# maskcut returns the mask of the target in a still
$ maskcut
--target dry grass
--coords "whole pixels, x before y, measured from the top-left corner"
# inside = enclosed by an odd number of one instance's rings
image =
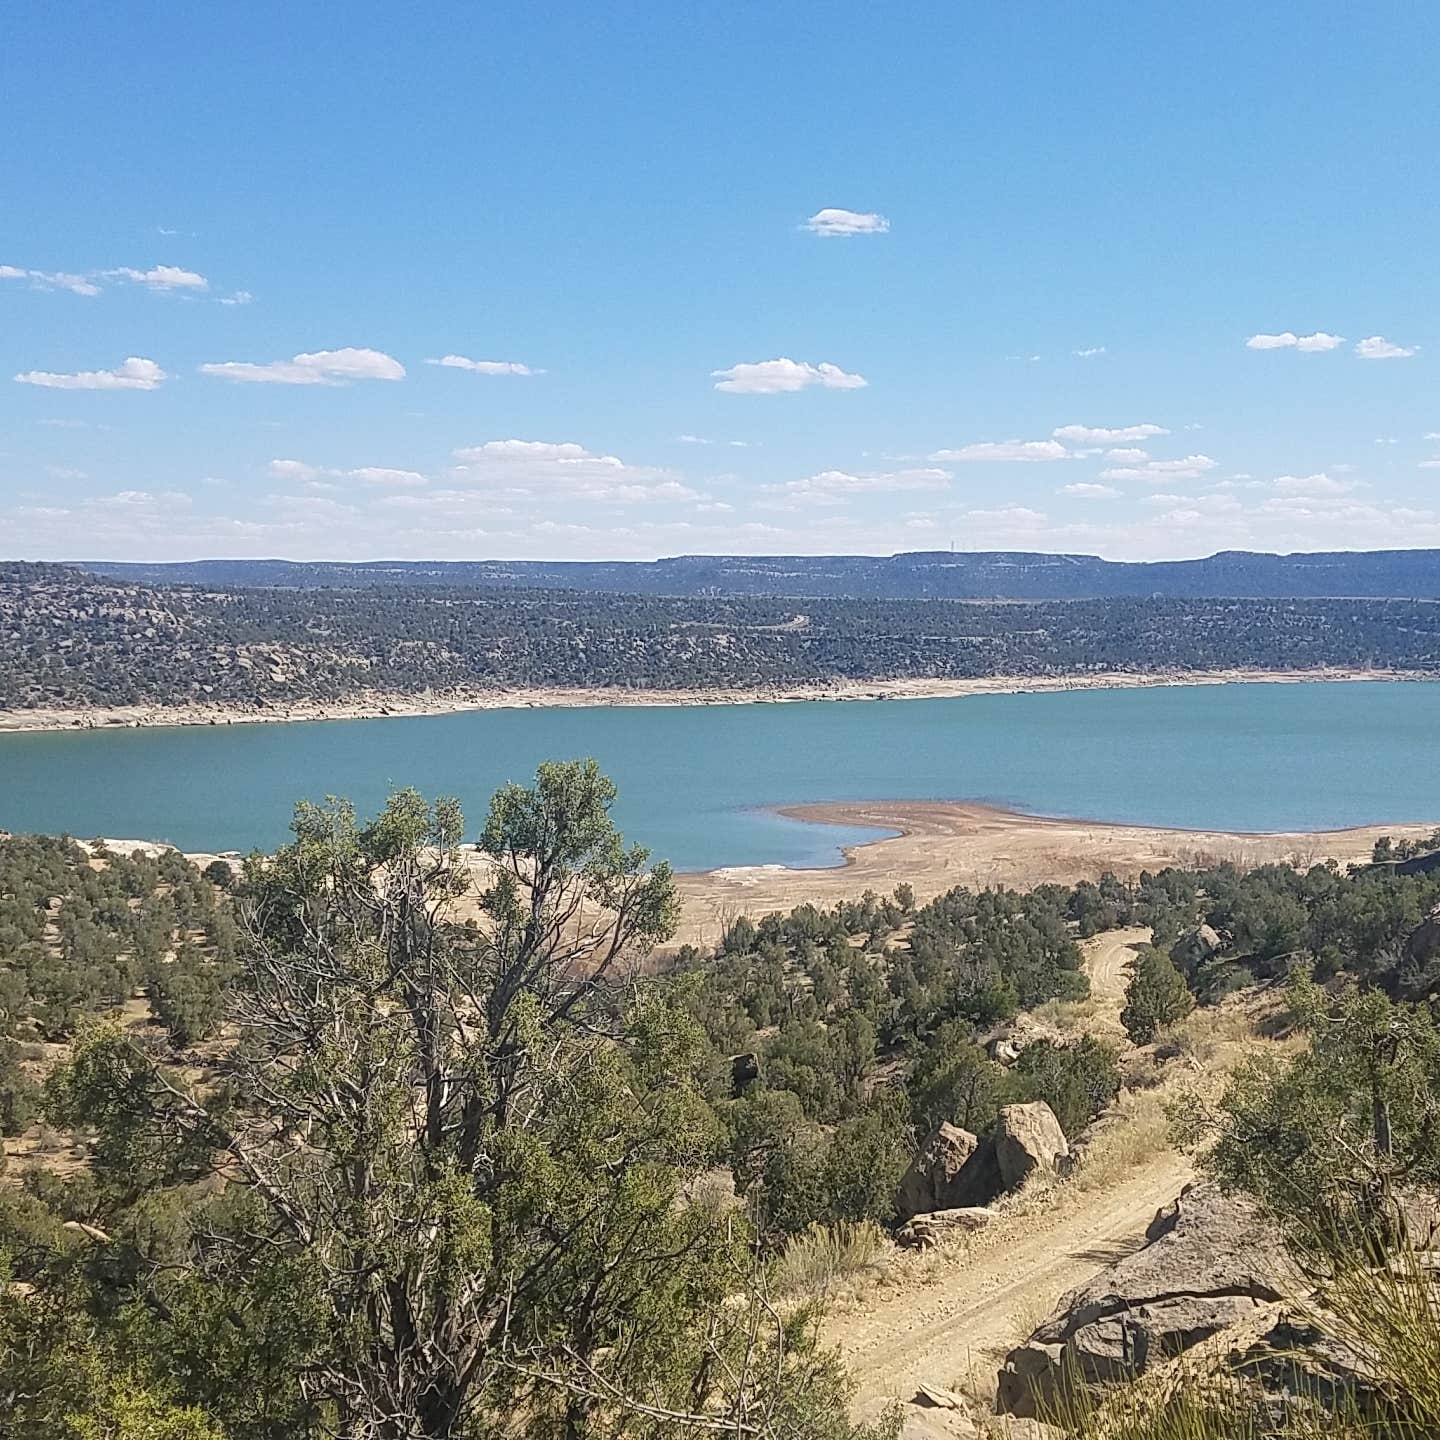
[[[1097,1021],[1101,1019],[1101,1005],[1093,998],[1072,1001],[1053,999],[1042,1003],[1030,1012],[1034,1019],[1043,1025],[1064,1033],[1091,1033],[1097,1029]]]
[[[894,1247],[879,1226],[870,1220],[856,1223],[842,1222],[829,1226],[816,1224],[791,1239],[771,1268],[770,1279],[774,1294],[784,1297],[817,1296],[834,1297],[847,1291],[854,1293],[875,1281],[886,1269]]]
[[[1107,1189],[1119,1182],[1127,1173],[1169,1148],[1168,1125],[1165,1110],[1166,1098],[1160,1089],[1126,1092],[1120,1099],[1121,1118],[1097,1137],[1086,1149],[1069,1183],[1083,1193]]]

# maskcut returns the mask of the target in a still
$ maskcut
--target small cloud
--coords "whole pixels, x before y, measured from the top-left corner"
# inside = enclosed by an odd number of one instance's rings
[[[1070,452],[1055,440],[1039,440],[1033,441],[1009,440],[1002,442],[977,442],[962,447],[935,452],[928,458],[940,462],[968,463],[981,462],[1037,462],[1070,459]]]
[[[208,281],[203,275],[174,266],[158,265],[144,271],[131,267],[120,267],[102,272],[106,278],[125,279],[155,290],[204,290],[208,288]]]
[[[462,355],[450,354],[436,359],[426,359],[427,364],[440,367],[465,370],[476,374],[493,375],[532,376],[545,373],[520,362],[509,361],[477,360]]]
[[[1419,347],[1412,346],[1408,347],[1394,343],[1381,336],[1371,336],[1357,342],[1353,350],[1357,357],[1368,360],[1379,360],[1414,357]]]
[[[1126,447],[1105,450],[1105,458],[1113,461],[1134,462],[1143,462],[1150,459],[1150,453],[1142,448]]]
[[[1073,424],[1060,427],[1052,432],[1054,438],[1071,444],[1086,445],[1113,445],[1146,440],[1171,434],[1167,428],[1153,424],[1144,423],[1117,428],[1095,427]]]
[[[426,486],[429,482],[424,475],[413,471],[383,467],[362,467],[350,469],[317,466],[293,459],[274,459],[267,464],[267,471],[274,478],[304,483],[316,489],[333,490],[340,488],[328,481],[351,481],[378,486],[412,488]]]
[[[679,443],[695,445],[709,445],[715,442],[701,436],[690,434],[682,434],[677,437]]]
[[[863,376],[846,372],[831,363],[823,362],[817,365],[782,357],[773,360],[740,363],[728,368],[711,372],[717,391],[739,394],[771,394],[792,393],[813,387],[843,390],[864,388],[868,383]]]
[[[1219,462],[1201,453],[1177,459],[1161,460],[1149,460],[1142,465],[1111,468],[1101,472],[1100,479],[1109,481],[1166,478],[1195,479],[1216,468]]]
[[[14,378],[15,382],[54,389],[73,390],[155,390],[168,376],[154,361],[139,357],[129,357],[120,365],[111,370],[68,373],[33,371],[17,374]]]
[[[946,470],[935,468],[915,468],[896,472],[857,474],[836,470],[827,470],[805,478],[789,482],[778,488],[789,498],[827,504],[838,504],[844,496],[867,493],[892,493],[947,489],[952,479]]]
[[[1311,496],[1336,496],[1350,493],[1360,487],[1360,482],[1336,479],[1325,473],[1319,473],[1306,476],[1283,475],[1273,481],[1273,488],[1283,494],[1295,494]]]
[[[1434,458],[1419,462],[1418,468],[1427,469],[1440,469],[1440,458]]]
[[[245,290],[237,290],[227,296],[219,297],[219,303],[226,306],[245,306],[253,302],[254,297],[252,293]]]
[[[1317,332],[1302,336],[1290,331],[1277,333],[1259,333],[1248,337],[1245,343],[1248,349],[1267,350],[1292,348],[1302,352],[1313,353],[1332,351],[1344,343],[1344,337],[1324,332]]]
[[[62,272],[49,272],[9,265],[0,265],[0,279],[28,280],[35,289],[58,289],[82,296],[92,297],[100,294],[100,288],[87,276]]]
[[[373,349],[347,347],[337,350],[297,354],[292,359],[261,364],[246,362],[217,362],[202,364],[199,368],[201,373],[236,382],[302,385],[342,385],[357,380],[402,380],[406,373],[404,366],[390,355]]]
[[[1111,486],[1095,483],[1079,482],[1061,487],[1058,493],[1086,499],[1116,499],[1122,492]]]
[[[1071,352],[1075,357],[1085,359],[1098,357],[1107,353],[1107,347],[1103,345],[1075,349]]]
[[[812,215],[805,223],[805,228],[812,233],[823,236],[849,236],[867,234],[881,234],[889,231],[891,222],[885,217],[875,212],[858,212],[841,208],[824,208]]]

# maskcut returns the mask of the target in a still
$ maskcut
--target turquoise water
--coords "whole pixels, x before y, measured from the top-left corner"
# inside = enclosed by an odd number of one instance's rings
[[[685,707],[497,710],[431,717],[214,727],[0,735],[0,828],[166,840],[190,851],[270,847],[283,840],[294,800],[342,793],[370,811],[397,785],[460,796],[476,828],[491,790],[507,780],[525,780],[541,759],[594,755],[620,785],[619,820],[629,835],[685,870],[754,862],[807,866],[839,863],[839,847],[877,832],[806,824],[774,814],[769,807],[826,800],[971,799],[1046,814],[1185,827],[1250,830],[1330,828],[1360,823],[1440,822],[1440,682],[1181,687],[882,702]]]

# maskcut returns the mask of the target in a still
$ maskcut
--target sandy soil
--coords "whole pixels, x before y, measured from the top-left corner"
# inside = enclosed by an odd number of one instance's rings
[[[1045,882],[1072,884],[1110,870],[1122,875],[1214,860],[1232,860],[1249,866],[1287,859],[1309,864],[1330,857],[1342,863],[1368,859],[1376,837],[1429,834],[1432,825],[1370,826],[1330,832],[1257,834],[1216,831],[1190,831],[1038,817],[965,802],[877,802],[801,806],[785,812],[806,820],[896,830],[899,835],[849,849],[845,866],[814,870],[769,866],[735,867],[677,877],[684,906],[681,939],[697,943],[716,941],[728,923],[740,914],[758,915],[810,902],[827,907],[871,889],[888,894],[901,881],[909,882],[922,902],[956,885],[1026,888]]]
[[[989,694],[1232,683],[1288,683],[1366,680],[1435,680],[1435,675],[1418,672],[1326,668],[1311,670],[1251,670],[1116,672],[1050,677],[997,676],[976,679],[840,681],[827,684],[698,690],[624,690],[610,687],[487,690],[445,695],[397,695],[366,692],[346,701],[276,700],[260,708],[192,703],[170,706],[149,706],[0,709],[0,731],[38,731],[120,727],[189,726],[427,715],[500,708],[729,705],[751,703],[794,703],[827,700],[919,699]]]
[[[859,1387],[855,1400],[856,1417],[874,1418],[892,1400],[911,1403],[920,1384],[969,1393],[988,1404],[1003,1355],[1038,1323],[1063,1294],[1143,1243],[1144,1231],[1160,1207],[1171,1201],[1194,1175],[1189,1161],[1161,1142],[1143,1163],[1118,1169],[1113,1182],[1089,1191],[1070,1181],[1019,1199],[991,1227],[963,1244],[914,1261],[914,1271],[899,1270],[890,1282],[829,1315],[825,1337],[839,1348]],[[1089,1032],[1117,1030],[1135,946],[1149,940],[1147,928],[1110,931],[1084,943],[1093,1007],[1082,1028]],[[909,1407],[907,1436],[974,1434],[955,1413]]]

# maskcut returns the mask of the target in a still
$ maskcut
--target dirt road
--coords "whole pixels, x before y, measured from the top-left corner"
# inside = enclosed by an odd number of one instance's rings
[[[856,1402],[858,1416],[874,1416],[892,1399],[910,1402],[920,1384],[990,1393],[1003,1354],[1037,1323],[1062,1295],[1138,1245],[1156,1210],[1173,1199],[1193,1174],[1187,1159],[1163,1148],[1149,1160],[1118,1175],[1112,1187],[1086,1192],[1064,1184],[1021,1213],[1007,1214],[965,1248],[932,1261],[930,1269],[899,1273],[895,1283],[883,1285],[828,1321],[828,1338],[837,1345],[860,1387]],[[1149,940],[1147,928],[1110,931],[1085,943],[1095,1010],[1090,1022],[1096,1030],[1117,1027],[1134,946]],[[947,1435],[945,1411],[916,1412],[917,1433]]]
[[[876,1289],[848,1313],[835,1314],[827,1329],[860,1386],[856,1402],[858,1415],[874,1415],[893,1398],[909,1403],[921,1383],[947,1388],[991,1387],[1004,1353],[1044,1316],[1059,1297],[1138,1245],[1156,1210],[1173,1199],[1192,1175],[1188,1160],[1169,1151],[1129,1174],[1111,1193],[1086,1196],[1078,1206],[1059,1202],[1055,1212],[1009,1217],[935,1273],[934,1284]],[[943,1420],[936,1418],[936,1434],[944,1434]]]

